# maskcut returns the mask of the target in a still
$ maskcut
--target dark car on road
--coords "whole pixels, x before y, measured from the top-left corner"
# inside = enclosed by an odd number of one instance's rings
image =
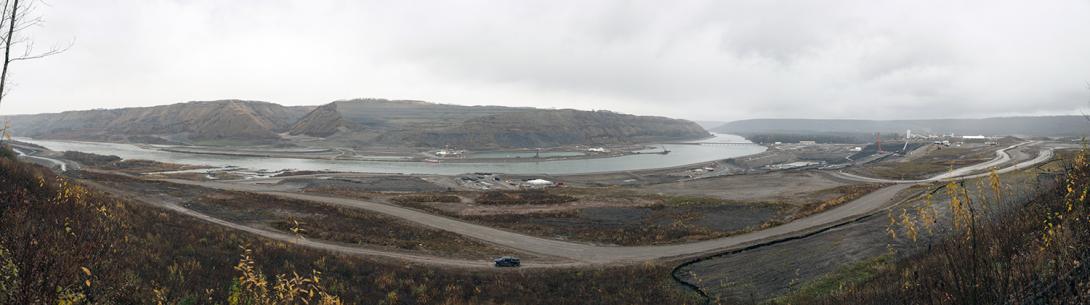
[[[520,258],[515,257],[505,256],[495,259],[494,262],[496,267],[517,267],[521,266]]]

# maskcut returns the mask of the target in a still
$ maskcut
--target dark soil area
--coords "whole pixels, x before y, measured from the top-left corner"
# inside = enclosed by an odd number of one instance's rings
[[[446,191],[447,189],[419,177],[411,176],[378,176],[374,177],[333,178],[327,179],[305,178],[288,178],[279,183],[286,184],[302,184],[304,191],[311,192],[320,192],[324,190],[333,190],[359,192],[433,192]]]
[[[398,196],[390,199],[392,202],[404,204],[411,203],[440,202],[445,203],[454,203],[461,202],[461,198],[455,195],[427,194],[421,195],[410,195]]]
[[[590,222],[600,223],[605,224],[622,225],[630,223],[638,223],[643,221],[652,214],[652,209],[648,208],[607,207],[593,207],[580,210],[577,216]]]
[[[486,259],[501,254],[514,254],[453,233],[407,223],[398,219],[362,210],[316,204],[303,201],[283,199],[270,196],[246,193],[219,193],[194,198],[184,203],[187,207],[234,222],[249,223],[255,226],[268,226],[287,233],[294,233],[310,238],[354,244],[373,245],[434,254]]]
[[[679,207],[591,207],[574,210],[547,213],[462,216],[462,218],[489,225],[551,238],[586,241],[604,244],[631,245],[669,244],[722,237],[759,228],[771,219],[777,218],[782,210],[775,205],[693,204]]]
[[[823,211],[860,197],[881,186],[873,184],[838,185],[806,193],[798,203],[752,200],[740,201],[708,196],[675,196],[635,192],[630,188],[560,188],[544,190],[474,192],[445,193],[397,196],[389,200],[394,203],[491,226],[542,237],[610,245],[641,245],[672,244],[719,238],[774,226]]]
[[[765,206],[734,205],[732,206],[717,206],[697,208],[698,212],[703,215],[696,223],[716,230],[727,231],[733,231],[742,230],[748,228],[758,227],[766,223],[768,220],[780,215],[780,210]]]
[[[688,281],[699,284],[711,297],[721,299],[724,304],[756,304],[796,289],[801,284],[842,267],[887,253],[887,246],[891,241],[883,229],[890,223],[883,217],[873,217],[859,223],[855,223],[805,239],[791,241],[734,254],[702,261],[678,270],[678,274]]]
[[[525,190],[521,191],[489,191],[480,193],[475,202],[482,204],[499,205],[522,204],[557,204],[575,201],[579,199],[574,197],[565,195],[560,195],[547,192],[543,190]]]
[[[353,244],[361,244],[434,254],[473,258],[489,258],[496,255],[514,253],[448,232],[415,225],[390,217],[366,211],[251,193],[222,191],[184,185],[142,180],[102,174],[85,174],[84,178],[92,178],[96,181],[123,190],[150,195],[176,202],[187,208],[233,222],[274,229],[311,238]]]

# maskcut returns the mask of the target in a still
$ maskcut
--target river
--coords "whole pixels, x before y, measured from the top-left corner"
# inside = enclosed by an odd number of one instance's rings
[[[671,167],[738,157],[763,152],[767,148],[755,144],[745,145],[696,145],[674,144],[656,145],[670,150],[670,154],[638,154],[604,158],[543,161],[495,162],[456,162],[438,163],[395,161],[362,161],[230,156],[173,152],[143,148],[128,144],[93,142],[43,140],[21,138],[17,140],[40,145],[55,151],[77,151],[107,155],[115,155],[125,159],[142,159],[183,164],[223,167],[234,166],[255,170],[277,171],[282,170],[303,170],[378,173],[424,174],[452,175],[475,172],[488,172],[512,174],[541,174],[558,175],[626,171]],[[695,141],[707,143],[722,142],[749,142],[740,136],[716,133],[713,138]]]

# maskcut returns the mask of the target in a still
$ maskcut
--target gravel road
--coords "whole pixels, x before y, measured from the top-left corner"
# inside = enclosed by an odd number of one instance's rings
[[[525,267],[566,267],[584,265],[627,264],[654,260],[691,258],[740,248],[804,234],[842,223],[893,204],[897,194],[915,183],[949,179],[1006,162],[1011,159],[1006,150],[1028,143],[1023,143],[997,151],[997,158],[991,161],[955,170],[929,179],[916,181],[902,181],[868,178],[849,174],[837,173],[844,178],[868,182],[895,183],[853,201],[823,212],[785,224],[758,231],[717,239],[683,244],[650,246],[602,246],[536,237],[471,223],[403,207],[369,201],[286,192],[273,185],[172,179],[161,179],[168,182],[217,189],[260,193],[288,198],[369,210],[435,228],[448,231],[506,247],[543,255],[569,259],[569,262],[535,264],[527,261]],[[464,267],[489,267],[489,261],[471,261],[392,252],[304,239],[287,234],[255,228],[218,219],[174,204],[159,203],[146,199],[142,201],[227,227],[294,244],[348,254],[369,255],[401,259],[417,262]],[[1038,157],[1000,170],[1004,172],[1028,167],[1052,158],[1052,149],[1043,149]]]

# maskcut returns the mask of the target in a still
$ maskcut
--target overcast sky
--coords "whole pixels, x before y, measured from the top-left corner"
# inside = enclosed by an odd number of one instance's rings
[[[422,100],[467,105],[480,104],[610,110],[702,120],[727,120],[764,117],[860,118],[885,119],[1076,113],[1090,102],[1090,0],[1050,1],[768,1],[557,1],[280,1],[52,0],[38,11],[48,22],[30,32],[39,48],[75,41],[68,53],[36,61],[16,63],[11,73],[15,86],[0,109],[4,114],[155,105],[231,98],[269,101],[287,105],[317,105],[340,99],[363,97]]]

